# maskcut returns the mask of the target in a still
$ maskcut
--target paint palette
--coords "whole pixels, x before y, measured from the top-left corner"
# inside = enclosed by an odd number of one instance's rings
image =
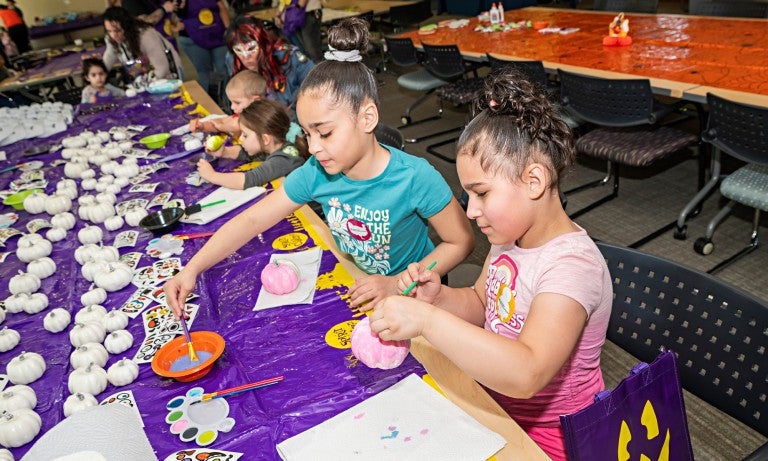
[[[187,369],[171,372],[171,368],[176,361],[188,355],[189,351],[185,337],[179,336],[170,341],[159,349],[155,354],[152,360],[152,370],[160,376],[173,378],[179,381],[187,382],[196,380],[206,375],[212,368],[214,364],[224,351],[225,343],[223,338],[216,333],[208,331],[198,331],[190,333],[194,347],[197,353],[206,352],[211,355],[196,366]]]
[[[182,441],[189,442],[193,441],[200,446],[206,446],[212,444],[217,438],[219,432],[229,432],[235,424],[235,420],[229,417],[229,406],[226,400],[222,398],[215,398],[204,402],[200,402],[204,394],[204,389],[200,387],[191,388],[184,396],[178,396],[169,401],[166,406],[169,412],[165,419],[170,425],[170,432],[178,435]]]

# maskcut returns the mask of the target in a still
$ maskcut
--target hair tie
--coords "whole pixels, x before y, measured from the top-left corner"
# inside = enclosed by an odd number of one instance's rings
[[[324,52],[324,58],[327,60],[331,60],[345,62],[357,62],[362,60],[362,56],[359,50],[356,49],[347,51],[337,50],[329,45],[329,51]]]

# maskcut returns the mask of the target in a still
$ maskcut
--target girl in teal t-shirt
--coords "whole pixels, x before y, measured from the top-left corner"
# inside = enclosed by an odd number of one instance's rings
[[[373,73],[360,61],[370,38],[366,21],[350,17],[329,30],[328,38],[331,49],[325,56],[326,60],[313,68],[302,83],[297,102],[297,115],[305,133],[312,158],[288,176],[284,185],[225,224],[164,288],[171,307],[178,316],[185,298],[193,289],[198,275],[312,199],[322,203],[333,236],[340,249],[350,254],[361,269],[370,275],[356,280],[350,291],[351,307],[372,308],[375,302],[398,292],[399,276],[410,263],[418,262],[425,267],[438,260],[435,272],[443,275],[465,259],[474,247],[474,238],[468,220],[443,179],[426,161],[378,144],[374,132],[379,120],[377,84]],[[432,226],[442,241],[436,246],[428,239],[428,224]]]

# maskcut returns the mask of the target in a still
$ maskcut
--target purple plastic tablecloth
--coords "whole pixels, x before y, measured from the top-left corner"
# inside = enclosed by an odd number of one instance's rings
[[[110,385],[97,397],[99,401],[121,390],[133,390],[145,427],[145,431],[160,461],[179,450],[196,448],[196,444],[182,442],[165,421],[167,402],[199,385],[210,392],[280,375],[286,377],[282,383],[228,398],[230,415],[236,422],[231,432],[221,433],[209,448],[244,453],[243,460],[279,459],[274,445],[347,409],[386,388],[411,373],[424,374],[422,366],[411,356],[397,369],[385,371],[354,363],[350,350],[331,347],[325,340],[337,324],[357,318],[348,305],[347,286],[325,282],[318,288],[312,305],[294,305],[252,312],[260,287],[259,273],[274,251],[271,244],[277,237],[294,232],[306,233],[308,240],[297,251],[314,247],[316,243],[297,216],[291,216],[263,234],[263,242],[256,238],[201,276],[195,292],[201,296],[192,302],[202,306],[190,329],[215,331],[224,337],[227,348],[210,373],[196,382],[184,383],[158,377],[148,364],[140,365],[140,377],[132,384],[119,388]],[[37,314],[9,313],[3,325],[20,331],[21,341],[17,347],[0,355],[0,373],[11,359],[23,351],[40,352],[48,365],[43,377],[30,385],[38,396],[37,410],[43,421],[42,431],[33,442],[11,451],[19,460],[39,437],[63,419],[63,403],[68,395],[69,355],[73,350],[67,335],[72,326],[55,335],[42,328],[44,315],[54,307],[62,307],[74,314],[81,308],[80,297],[91,285],[80,274],[80,266],[72,256],[79,243],[75,232],[85,224],[80,220],[64,241],[54,243],[52,256],[58,267],[56,274],[43,280],[40,291],[49,296],[49,308]],[[80,114],[67,132],[46,139],[26,140],[4,148],[10,157],[0,168],[28,159],[20,155],[32,145],[49,145],[85,129],[106,130],[115,125],[144,124],[150,128],[134,138],[183,126],[191,117],[186,110],[172,108],[182,100],[144,94],[132,99],[118,100],[120,107],[88,115]],[[138,197],[149,199],[160,192],[169,191],[189,204],[213,191],[213,186],[191,187],[183,180],[194,167],[188,158],[172,162],[170,168],[157,171],[148,182],[160,182],[154,193],[130,194],[124,188],[117,201]],[[8,280],[25,266],[11,253],[0,266],[0,301],[9,296]],[[105,369],[122,357],[133,357],[145,336],[140,316],[130,322],[127,329],[134,335],[134,346],[120,356],[110,356]],[[60,154],[49,154],[33,157],[46,163],[47,192],[52,194],[63,173],[63,166],[49,167]],[[327,280],[340,280],[337,260],[329,250],[323,251],[319,274]],[[183,224],[173,233],[211,232],[240,210],[235,210],[204,226]],[[121,306],[136,289],[131,285],[110,295],[104,305],[108,310]],[[204,244],[205,239],[187,240],[181,258],[184,264]],[[183,151],[182,139],[173,136],[159,154],[168,155]],[[120,254],[144,250],[152,235],[143,231],[136,246],[120,248]],[[12,227],[23,231],[30,218],[49,217],[19,211],[20,220]],[[0,189],[6,189],[10,181],[19,176],[17,172],[0,174]],[[104,241],[107,245],[125,228],[105,232]],[[15,251],[18,237],[12,237],[0,251]],[[139,269],[157,260],[145,254],[139,263]],[[10,207],[2,205],[0,213],[14,212]],[[120,443],[120,434],[115,434],[115,443]],[[77,215],[76,200],[72,212]]]
[[[89,16],[78,18],[77,19],[60,23],[55,23],[37,26],[33,26],[29,28],[29,36],[31,39],[35,39],[57,34],[103,25],[103,20],[101,15],[89,15]]]

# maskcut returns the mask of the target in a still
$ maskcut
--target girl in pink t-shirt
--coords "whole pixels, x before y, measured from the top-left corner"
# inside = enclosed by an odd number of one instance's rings
[[[561,174],[571,165],[575,154],[571,133],[545,96],[521,76],[508,69],[488,76],[479,107],[481,111],[462,133],[457,148],[457,169],[462,186],[469,194],[467,214],[493,244],[481,274],[472,288],[441,287],[439,276],[416,263],[401,275],[397,288],[402,290],[413,281],[420,282],[408,297],[389,297],[377,304],[370,315],[371,327],[384,340],[400,340],[421,335],[482,385],[554,460],[567,459],[558,416],[578,411],[592,402],[594,394],[604,388],[599,359],[608,324],[612,301],[612,287],[609,273],[600,252],[583,229],[570,220],[561,205],[558,186]]]

